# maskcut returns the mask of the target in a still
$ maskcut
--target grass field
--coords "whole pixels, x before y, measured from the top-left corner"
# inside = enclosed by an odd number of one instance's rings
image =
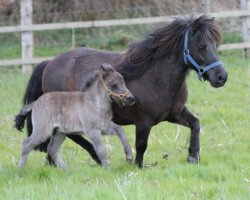
[[[114,136],[103,137],[111,164],[109,169],[105,170],[95,164],[87,153],[78,146],[68,140],[63,144],[62,155],[69,167],[68,172],[63,172],[56,168],[44,166],[45,154],[36,152],[30,154],[26,167],[22,170],[18,169],[18,162],[22,142],[27,133],[20,133],[13,129],[13,116],[20,110],[22,97],[29,75],[23,75],[19,69],[0,68],[0,199],[103,199],[148,199],[203,199],[221,199],[225,200],[234,199],[250,199],[250,65],[250,61],[242,58],[241,52],[222,53],[221,57],[229,74],[229,79],[224,88],[214,89],[206,82],[200,82],[197,78],[195,72],[191,73],[188,79],[189,85],[189,99],[187,104],[189,108],[200,120],[202,128],[201,137],[201,162],[197,165],[186,164],[187,151],[189,139],[189,129],[168,123],[161,123],[153,128],[150,135],[148,148],[144,158],[144,167],[141,171],[133,165],[128,165],[125,161],[125,156],[118,138]],[[133,149],[135,140],[133,126],[126,126],[125,130]],[[162,159],[166,152],[169,159]]]

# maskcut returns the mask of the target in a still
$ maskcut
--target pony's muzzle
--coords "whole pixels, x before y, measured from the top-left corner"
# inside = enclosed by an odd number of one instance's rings
[[[224,85],[227,79],[227,74],[223,74],[221,73],[217,75],[217,81],[219,85]]]

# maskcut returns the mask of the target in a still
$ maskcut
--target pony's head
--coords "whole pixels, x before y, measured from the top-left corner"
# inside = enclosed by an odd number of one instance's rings
[[[111,98],[118,104],[124,106],[130,106],[134,104],[135,103],[135,99],[131,92],[126,87],[124,79],[121,74],[114,69],[110,64],[102,64],[102,66],[100,68],[100,75],[101,81],[104,87],[104,88],[108,93]]]
[[[202,16],[194,20],[192,20],[190,26],[189,25],[185,31],[184,42],[184,61],[188,66],[196,71],[200,79],[208,80],[213,87],[222,87],[227,80],[227,73],[223,66],[221,61],[219,59],[217,52],[217,48],[221,41],[221,35],[218,28],[214,22],[214,18],[210,18],[203,14]]]

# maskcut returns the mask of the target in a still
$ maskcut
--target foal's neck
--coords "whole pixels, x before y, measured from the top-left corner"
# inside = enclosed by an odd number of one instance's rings
[[[101,82],[100,78],[98,78],[86,92],[86,94],[90,96],[92,101],[92,103],[96,104],[96,108],[98,108],[102,111],[105,112],[109,112],[111,110],[111,106],[112,102],[110,97],[106,90],[105,91],[104,87]]]

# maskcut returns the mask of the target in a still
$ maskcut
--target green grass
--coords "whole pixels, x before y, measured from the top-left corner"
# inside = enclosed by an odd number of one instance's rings
[[[23,75],[18,68],[0,68],[0,191],[0,199],[109,199],[123,199],[123,194],[126,199],[168,199],[223,199],[227,200],[250,199],[250,124],[250,60],[243,60],[240,50],[236,52],[219,52],[229,74],[228,83],[222,88],[216,89],[211,87],[208,82],[200,82],[193,71],[188,78],[189,86],[189,99],[187,104],[189,108],[200,120],[202,128],[201,137],[201,162],[197,165],[186,164],[187,151],[189,139],[189,129],[168,123],[161,123],[153,128],[150,135],[148,148],[144,158],[144,169],[140,170],[133,165],[128,165],[125,161],[125,156],[118,138],[114,136],[103,137],[111,164],[109,169],[105,170],[95,164],[86,152],[69,140],[65,142],[62,148],[62,155],[69,167],[68,172],[63,172],[56,168],[44,166],[45,154],[36,152],[30,154],[26,167],[22,171],[18,167],[18,162],[22,142],[27,133],[20,133],[13,129],[13,116],[20,110],[22,97],[29,75]],[[126,126],[125,130],[130,142],[134,149],[134,126]],[[165,152],[169,155],[167,160],[162,158]]]

